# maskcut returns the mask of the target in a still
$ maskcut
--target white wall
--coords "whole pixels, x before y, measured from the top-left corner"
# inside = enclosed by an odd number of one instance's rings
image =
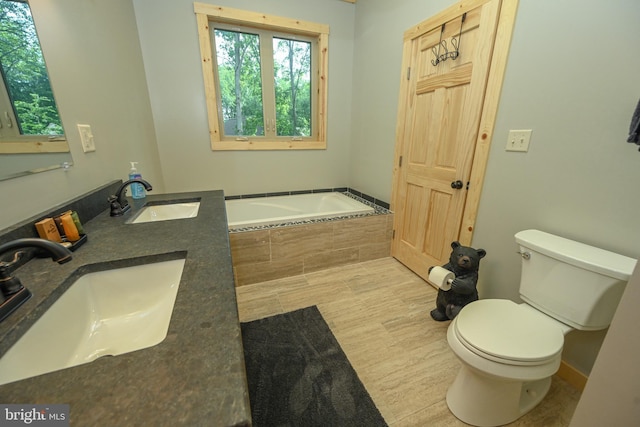
[[[154,0],[133,0],[137,19],[163,173],[169,191],[187,191],[220,188],[228,195],[344,186],[348,184],[348,173],[351,121],[354,5],[336,0],[323,1],[311,0],[216,0],[203,2],[326,24],[330,25],[329,58],[328,133],[327,150],[300,151],[216,152],[211,151],[208,132],[204,89],[196,23],[192,0],[177,0],[161,2]]]
[[[113,180],[126,178],[129,167],[128,161],[138,160],[144,177],[153,184],[156,191],[163,191],[163,179],[160,171],[150,107],[133,8],[130,0],[113,0],[106,2],[78,0],[29,0],[52,83],[75,165],[66,172],[60,169],[0,182],[0,192],[4,200],[0,213],[0,229],[5,228]],[[97,149],[94,153],[83,154],[76,125],[78,123],[91,125]]]

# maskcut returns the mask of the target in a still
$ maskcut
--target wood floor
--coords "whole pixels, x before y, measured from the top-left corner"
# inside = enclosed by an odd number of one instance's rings
[[[428,312],[435,307],[436,290],[393,258],[375,260],[298,276],[243,286],[237,289],[240,320],[245,322],[314,305],[318,307],[385,420],[391,427],[418,426],[466,426],[450,413],[445,401],[446,390],[459,370],[459,362],[447,345],[446,332],[449,322],[434,322]],[[511,425],[518,426],[568,426],[581,393],[559,378],[554,376],[550,392],[537,408]]]

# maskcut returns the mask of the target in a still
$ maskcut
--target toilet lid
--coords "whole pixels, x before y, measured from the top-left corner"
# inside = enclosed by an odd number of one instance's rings
[[[564,336],[561,329],[554,320],[543,314],[528,310],[509,300],[499,299],[489,299],[476,301],[464,307],[455,319],[456,332],[463,343],[495,358],[519,362],[531,362],[548,360],[561,352],[564,341]]]

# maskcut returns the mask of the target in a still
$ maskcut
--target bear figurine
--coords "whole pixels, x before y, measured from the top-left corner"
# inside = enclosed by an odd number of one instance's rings
[[[430,312],[431,317],[437,321],[441,321],[452,320],[466,304],[479,299],[477,287],[479,265],[480,261],[486,254],[485,250],[462,246],[459,242],[455,241],[451,243],[452,250],[450,257],[449,262],[442,267],[454,273],[455,277],[451,284],[451,290],[445,291],[439,288],[436,301],[436,308]],[[429,267],[430,272],[433,267]]]

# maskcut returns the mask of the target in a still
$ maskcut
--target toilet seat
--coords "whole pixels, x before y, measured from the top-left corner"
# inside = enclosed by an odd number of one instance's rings
[[[484,358],[497,362],[510,365],[540,365],[560,356],[564,341],[564,334],[559,323],[542,313],[528,309],[509,300],[501,299],[487,299],[473,302],[464,307],[452,323],[453,331],[459,340],[467,349]]]

